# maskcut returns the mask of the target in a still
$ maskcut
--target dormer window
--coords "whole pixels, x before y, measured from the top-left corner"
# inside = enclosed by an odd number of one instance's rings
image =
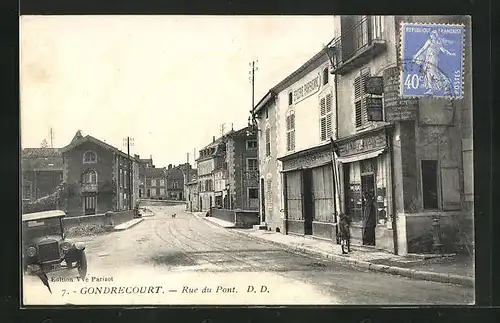
[[[96,163],[97,161],[97,157],[95,152],[91,151],[86,151],[83,156],[83,163],[87,164],[90,163]]]

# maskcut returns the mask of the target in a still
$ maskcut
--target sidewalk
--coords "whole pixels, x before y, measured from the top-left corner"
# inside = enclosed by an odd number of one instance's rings
[[[469,287],[474,287],[474,276],[473,261],[468,257],[457,255],[438,256],[432,255],[416,255],[400,256],[387,252],[367,247],[356,245],[351,246],[351,253],[347,255],[342,255],[340,245],[334,244],[330,241],[321,240],[316,238],[282,234],[264,230],[250,229],[235,229],[233,223],[210,217],[206,217],[204,212],[193,212],[194,215],[220,227],[226,228],[239,235],[262,240],[285,247],[291,251],[319,256],[340,262],[344,264],[386,273],[399,275],[417,279],[440,282],[458,284]]]
[[[114,231],[122,231],[130,228],[131,227],[136,225],[145,220],[142,218],[136,218],[129,221],[123,223],[114,227]]]

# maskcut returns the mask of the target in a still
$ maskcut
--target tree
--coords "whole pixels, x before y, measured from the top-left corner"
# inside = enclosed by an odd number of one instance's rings
[[[46,139],[42,139],[44,140],[42,141],[40,147],[43,148],[49,148],[49,145]]]

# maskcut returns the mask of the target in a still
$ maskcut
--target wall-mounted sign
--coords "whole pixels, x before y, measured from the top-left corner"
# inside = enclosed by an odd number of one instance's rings
[[[320,85],[320,75],[318,74],[313,78],[307,81],[302,85],[293,91],[293,102],[294,104],[299,102],[303,100],[313,94],[319,91]]]
[[[367,77],[364,82],[364,89],[365,93],[377,95],[382,95],[383,93],[383,77]]]
[[[386,133],[382,132],[381,133],[349,141],[338,145],[338,154],[340,158],[345,156],[367,152],[380,148],[384,148],[387,146],[385,134]]]
[[[400,71],[399,67],[392,67],[385,70],[383,74],[384,86],[384,97],[385,121],[392,122],[390,121],[412,120],[416,120],[418,117],[418,112],[419,102],[418,98],[402,98],[400,95]]]
[[[326,163],[331,162],[331,151],[330,150],[319,152],[289,160],[283,162],[283,169],[286,170],[302,167],[307,168],[320,166]]]

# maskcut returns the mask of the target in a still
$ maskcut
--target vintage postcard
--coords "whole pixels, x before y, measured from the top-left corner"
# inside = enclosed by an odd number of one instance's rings
[[[22,16],[20,20],[21,158],[21,236],[22,306],[39,305],[346,305],[409,305],[474,304],[474,290],[472,72],[471,22],[468,16],[130,16]]]

